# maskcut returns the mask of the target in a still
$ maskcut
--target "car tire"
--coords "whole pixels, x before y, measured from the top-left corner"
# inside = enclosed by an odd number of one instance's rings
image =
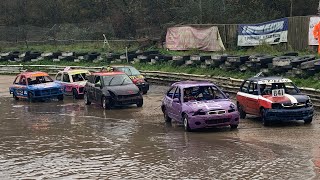
[[[31,92],[28,92],[28,101],[30,102],[34,102],[33,95]]]
[[[140,99],[136,105],[138,106],[136,107],[140,107],[139,108],[143,106],[143,98],[141,101]]]
[[[90,105],[91,103],[89,99],[88,95],[85,91],[84,97],[84,101],[85,105]]]
[[[167,121],[168,123],[172,121],[172,120],[168,115],[165,108],[163,108],[164,119],[166,123]]]
[[[230,128],[233,129],[237,129],[238,127],[238,125],[236,124],[234,125],[230,125]]]
[[[111,107],[111,103],[110,99],[109,99],[106,97],[102,97],[102,101],[101,99],[102,102],[101,102],[103,109],[109,110],[110,108],[111,110],[112,105]]]
[[[189,116],[185,115],[184,114],[183,119],[184,130],[188,132],[191,132],[191,129],[189,125],[188,117]]]
[[[265,110],[263,107],[260,111],[261,120],[263,125],[265,126],[269,126],[270,124],[269,120],[268,122],[266,118]]]
[[[79,99],[79,95],[76,89],[73,89],[73,99]]]
[[[13,97],[15,100],[19,100],[19,99],[13,92]]]
[[[304,121],[305,124],[310,124],[311,123],[313,119],[311,118],[309,118],[305,120]]]
[[[246,115],[246,113],[242,108],[238,102],[237,104],[238,111],[240,115],[241,120],[242,119],[245,119]]]
[[[58,95],[57,98],[59,101],[63,101],[64,97],[64,95],[62,94],[60,95]]]

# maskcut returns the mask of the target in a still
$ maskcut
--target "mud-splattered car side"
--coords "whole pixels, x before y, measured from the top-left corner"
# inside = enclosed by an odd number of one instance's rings
[[[12,86],[10,86],[9,91],[13,96],[16,100],[20,99],[27,99],[31,101],[39,99],[49,99],[56,98],[59,100],[63,100],[64,87],[60,85],[60,84],[53,81],[47,73],[41,72],[24,72],[18,75],[17,75],[14,81]]]

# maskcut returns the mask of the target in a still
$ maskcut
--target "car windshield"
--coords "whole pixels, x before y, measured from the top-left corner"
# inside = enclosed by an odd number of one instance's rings
[[[283,88],[285,94],[292,94],[290,95],[298,94],[299,92],[299,91],[295,85],[291,82],[288,82],[284,83],[275,83],[263,84],[259,84],[260,94],[263,95],[273,95],[273,91],[274,92],[277,90],[282,90]]]
[[[183,90],[184,96],[184,102],[193,101],[201,101],[219,99],[227,99],[227,98],[223,92],[221,90],[214,86],[199,86],[195,87],[192,87],[186,88]]]
[[[36,77],[28,77],[27,79],[28,85],[32,85],[44,83],[53,82],[53,80],[48,76],[38,76]]]
[[[105,76],[103,76],[103,80],[105,85],[108,86],[115,86],[131,84],[133,83],[130,78],[126,75],[124,74],[120,74],[122,75]]]
[[[130,76],[136,76],[141,74],[136,68],[132,67],[120,67],[119,70],[125,73]]]

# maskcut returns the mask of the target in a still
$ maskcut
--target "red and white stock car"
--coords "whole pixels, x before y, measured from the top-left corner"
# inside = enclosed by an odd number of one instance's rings
[[[284,121],[303,120],[307,124],[311,123],[312,121],[314,110],[310,97],[306,95],[301,93],[294,83],[289,79],[280,77],[255,77],[244,80],[236,97],[237,101],[238,110],[242,119],[246,117],[246,114],[260,116],[262,121],[264,125],[268,125],[271,121]]]

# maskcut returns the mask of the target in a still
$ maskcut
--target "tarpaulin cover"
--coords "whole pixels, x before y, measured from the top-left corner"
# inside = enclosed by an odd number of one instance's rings
[[[184,26],[182,27],[174,27],[168,28],[166,38],[166,47],[170,50],[191,50],[196,49],[204,51],[220,51],[225,50],[225,48],[221,39],[219,32],[218,27],[214,26],[206,28],[196,28],[189,26]]]
[[[238,46],[253,46],[260,45],[264,43],[271,44],[278,44],[283,42],[287,42],[288,28],[288,20],[287,18],[283,18],[281,19],[275,20],[267,22],[256,24],[242,24],[238,26]]]
[[[310,17],[309,28],[309,45],[317,45],[319,44],[317,38],[316,40],[313,34],[313,31],[316,24],[320,22],[320,17]]]

